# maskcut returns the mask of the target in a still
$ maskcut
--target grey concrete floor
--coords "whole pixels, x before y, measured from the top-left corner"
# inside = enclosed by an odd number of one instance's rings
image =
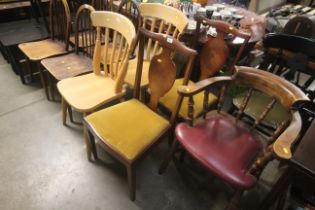
[[[86,157],[82,134],[82,127],[77,125],[63,126],[61,122],[61,109],[59,103],[47,101],[43,90],[37,85],[22,85],[18,77],[14,73],[4,59],[0,56],[0,210],[46,210],[60,209],[65,210],[69,209],[78,210],[101,210],[162,209],[167,210],[172,209],[189,210],[196,209],[201,210],[206,209],[216,210],[223,209],[232,191],[212,176],[207,174],[200,180],[193,178],[183,170],[179,169],[172,163],[164,175],[158,175],[157,170],[167,151],[167,145],[165,141],[154,149],[137,167],[137,198],[135,202],[129,200],[127,180],[124,166],[108,155],[100,148],[98,148],[102,161],[98,163],[89,162]],[[264,195],[278,176],[277,170],[277,163],[273,162],[269,166],[256,188],[248,192],[243,198],[241,209],[255,209]]]

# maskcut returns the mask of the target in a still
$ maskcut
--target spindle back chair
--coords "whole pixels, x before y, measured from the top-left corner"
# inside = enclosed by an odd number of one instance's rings
[[[92,6],[96,9],[94,10],[105,11],[111,11],[112,9],[113,3],[112,1],[114,0],[92,0],[92,4],[91,2]]]
[[[303,104],[309,101],[306,95],[298,88],[284,79],[268,72],[249,67],[236,67],[235,75],[229,76],[214,77],[203,80],[191,86],[181,86],[178,93],[183,97],[188,97],[188,111],[189,121],[186,123],[181,123],[177,125],[175,133],[177,138],[174,142],[169,154],[161,166],[160,173],[163,173],[174,155],[178,150],[179,146],[206,168],[216,175],[222,180],[237,190],[226,209],[235,209],[244,191],[249,189],[254,186],[267,163],[274,158],[285,160],[290,159],[292,155],[292,145],[299,135],[302,125],[302,121],[297,108]],[[285,121],[276,129],[271,137],[267,137],[256,129],[273,107],[276,101],[279,101],[286,109],[290,111],[291,118]],[[242,120],[241,116],[244,112],[254,90],[262,92],[269,95],[273,99],[262,111],[257,119],[252,123]],[[236,116],[232,116],[224,110],[228,101],[226,92],[231,84],[244,85],[250,88]],[[193,112],[193,95],[204,91],[203,121],[199,118],[197,124]],[[208,107],[207,96],[209,93],[209,87],[215,85],[220,88],[217,109],[209,112]]]

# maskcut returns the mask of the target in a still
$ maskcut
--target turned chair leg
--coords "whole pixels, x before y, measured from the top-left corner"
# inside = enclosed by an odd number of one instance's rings
[[[175,140],[174,139],[173,144],[168,155],[164,160],[161,165],[159,169],[159,174],[163,174],[168,166],[174,155],[174,153],[175,153],[178,146],[178,142],[179,141]]]
[[[242,195],[244,191],[245,190],[237,190],[233,196],[229,203],[225,208],[225,210],[233,210],[237,209],[237,207],[241,199]]]
[[[40,62],[35,62],[37,63],[37,67],[39,71],[40,75],[40,77],[42,85],[44,88],[47,100],[50,100],[49,95],[48,88],[47,86],[45,77],[44,72],[41,68]]]
[[[66,125],[67,111],[68,105],[65,99],[62,97],[61,99],[62,113],[62,117],[63,125]]]
[[[129,189],[130,198],[133,202],[135,200],[136,196],[136,191],[135,184],[136,182],[135,177],[135,173],[133,169],[133,166],[131,164],[126,166],[127,168],[128,181]]]

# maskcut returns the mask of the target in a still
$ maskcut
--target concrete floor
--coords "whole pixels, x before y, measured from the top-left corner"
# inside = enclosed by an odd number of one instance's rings
[[[229,189],[211,175],[205,175],[202,180],[193,178],[183,171],[176,168],[173,162],[165,175],[158,175],[157,170],[167,151],[167,145],[165,141],[154,149],[152,153],[139,164],[137,170],[137,198],[135,202],[129,200],[126,172],[124,166],[98,148],[103,161],[99,163],[92,163],[87,160],[82,135],[82,127],[73,125],[66,127],[61,124],[61,109],[59,103],[47,101],[43,90],[35,85],[22,85],[18,77],[14,73],[4,59],[0,56],[0,206],[0,210],[47,210],[60,209],[65,210],[69,209],[78,210],[127,210],[137,209],[162,210],[175,209],[186,210],[199,209],[216,210],[223,209],[231,193]],[[257,187],[246,194],[243,198],[241,209],[256,209],[262,197],[267,191],[278,176],[276,162],[272,162],[264,174]]]

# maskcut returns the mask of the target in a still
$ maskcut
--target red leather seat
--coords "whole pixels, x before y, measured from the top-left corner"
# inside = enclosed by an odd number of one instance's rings
[[[237,125],[230,119],[222,115],[218,115],[195,126],[194,128],[184,123],[178,125],[175,132],[178,140],[182,146],[186,149],[188,153],[198,160],[211,171],[228,183],[239,189],[246,189],[251,187],[256,183],[256,178],[247,171],[248,167],[257,156],[262,149],[262,144],[260,140],[245,129]]]

